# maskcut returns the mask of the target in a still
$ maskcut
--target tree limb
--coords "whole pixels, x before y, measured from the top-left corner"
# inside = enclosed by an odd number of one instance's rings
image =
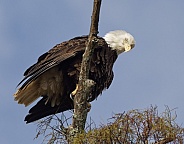
[[[73,119],[72,123],[71,130],[69,130],[70,134],[68,135],[75,135],[76,133],[80,133],[84,131],[87,115],[87,98],[89,95],[89,93],[94,84],[94,81],[88,79],[89,77],[89,72],[91,59],[94,49],[94,48],[97,43],[98,26],[100,10],[101,2],[101,0],[94,0],[93,11],[91,19],[90,33],[89,34],[88,40],[86,44],[86,49],[84,54],[83,55],[83,59],[82,61],[80,73],[78,85],[78,89],[76,94],[74,98],[74,112]]]

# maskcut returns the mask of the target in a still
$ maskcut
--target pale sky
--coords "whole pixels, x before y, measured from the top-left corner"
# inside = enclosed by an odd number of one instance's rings
[[[99,36],[104,36],[108,31],[122,29],[132,34],[135,38],[136,42],[136,46],[131,52],[120,55],[114,66],[114,70],[115,76],[112,84],[109,89],[104,92],[96,101],[92,102],[92,108],[88,116],[92,118],[97,124],[102,123],[106,123],[107,119],[111,117],[113,113],[118,113],[134,109],[144,109],[154,105],[158,106],[159,113],[163,112],[166,105],[172,109],[176,108],[175,110],[178,116],[177,119],[178,125],[184,122],[184,63],[184,50],[183,46],[184,38],[184,15],[183,0],[154,0],[150,1],[146,0],[107,0],[102,2],[99,27]],[[33,105],[26,107],[19,105],[14,101],[13,94],[16,90],[16,86],[23,77],[23,72],[31,65],[36,62],[38,57],[42,54],[47,51],[55,45],[63,41],[68,40],[76,36],[84,35],[89,33],[90,20],[92,9],[92,1],[86,0],[56,0],[52,1],[44,0],[18,0],[14,1],[6,0],[1,0],[0,5],[0,65],[1,69],[0,76],[0,83],[1,87],[0,94],[0,143],[5,144],[25,144],[41,143],[43,137],[34,140],[36,133],[36,127],[35,123],[31,124],[25,124],[24,118],[28,113],[28,111]]]

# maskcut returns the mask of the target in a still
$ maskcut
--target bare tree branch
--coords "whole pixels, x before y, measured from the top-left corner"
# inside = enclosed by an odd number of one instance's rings
[[[98,27],[99,17],[100,12],[101,0],[94,0],[93,11],[91,19],[91,24],[90,31],[87,43],[86,44],[86,49],[84,55],[83,53],[83,58],[81,67],[78,85],[78,89],[76,94],[74,98],[74,112],[72,126],[70,131],[69,129],[70,134],[68,135],[75,135],[75,133],[80,133],[84,130],[87,116],[87,98],[91,89],[94,84],[94,81],[88,79],[89,75],[89,71],[91,59],[94,49],[95,46],[97,42]]]
[[[164,139],[157,142],[154,143],[156,144],[166,144],[175,140],[177,138],[164,138]]]

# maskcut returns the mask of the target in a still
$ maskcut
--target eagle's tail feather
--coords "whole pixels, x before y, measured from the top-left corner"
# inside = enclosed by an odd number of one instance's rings
[[[21,89],[18,89],[16,93],[14,95],[15,99],[14,97],[15,101],[18,101],[19,104],[25,104],[23,105],[27,106],[33,102],[40,97],[38,88],[37,87],[35,84],[31,84],[29,85],[25,88]]]
[[[37,120],[50,115],[66,111],[67,110],[73,109],[73,102],[70,98],[69,96],[64,97],[61,103],[59,104],[61,105],[56,105],[53,107],[52,107],[50,102],[46,103],[47,99],[47,98],[45,95],[38,103],[29,110],[29,113],[25,118],[26,123],[29,123]]]

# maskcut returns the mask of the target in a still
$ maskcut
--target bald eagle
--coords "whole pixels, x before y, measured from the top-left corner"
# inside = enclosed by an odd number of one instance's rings
[[[29,110],[29,114],[25,117],[25,121],[28,123],[32,122],[52,114],[54,114],[69,110],[74,108],[73,101],[70,96],[70,95],[75,89],[78,82],[82,58],[84,52],[86,47],[86,43],[88,39],[88,36],[79,36],[81,37],[76,37],[68,41],[63,42],[57,45],[39,57],[37,62],[30,67],[25,71],[23,80],[17,85],[20,86],[14,96],[15,101],[18,101],[19,104],[24,104],[26,107],[32,103],[40,97],[42,99],[38,101],[36,105]],[[89,79],[91,79],[95,82],[95,86],[92,89],[87,101],[90,102],[94,100],[101,94],[104,89],[108,89],[113,79],[113,65],[117,58],[120,53],[126,52],[130,50],[135,46],[135,42],[133,36],[125,31],[121,30],[115,30],[117,31],[112,31],[106,34],[103,38],[98,36],[98,41],[95,47],[90,66]]]

